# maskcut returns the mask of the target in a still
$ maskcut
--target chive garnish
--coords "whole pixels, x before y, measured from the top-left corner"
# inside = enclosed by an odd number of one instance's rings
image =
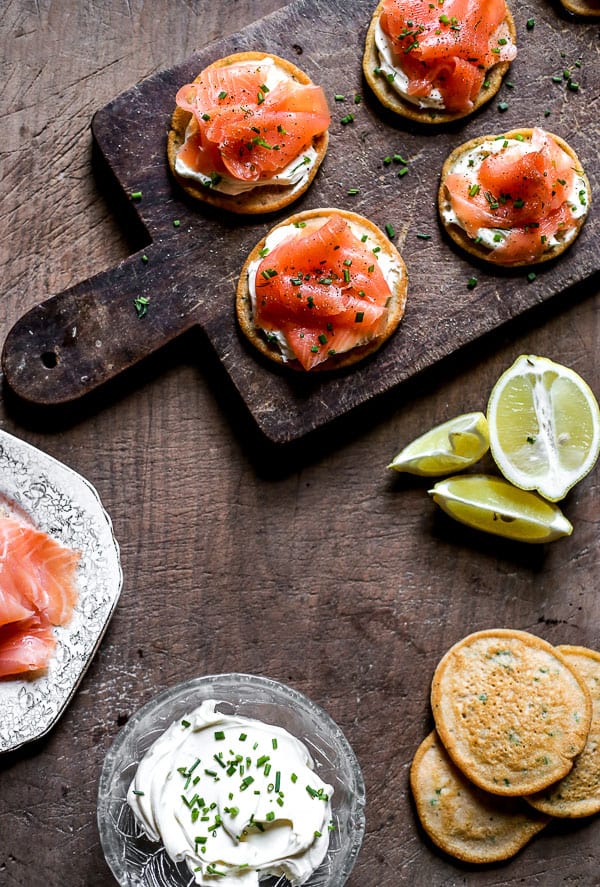
[[[508,105],[506,101],[502,101],[498,103],[498,109],[500,112],[504,112],[508,109]]]
[[[181,724],[184,728],[188,728],[190,726],[190,722],[186,720],[182,720],[181,723]]]
[[[144,296],[137,296],[133,301],[133,302],[138,318],[142,318],[146,315],[148,310],[149,298]]]
[[[272,822],[275,818],[275,814],[273,811],[269,811],[266,815],[266,821]]]
[[[222,100],[227,97],[227,93],[226,91],[222,91],[218,94],[218,98],[221,100]]]
[[[359,323],[363,322],[364,316],[364,312],[360,311],[361,312],[356,312],[355,319],[355,323]]]
[[[224,731],[215,731],[214,736],[215,740],[223,740],[225,739],[225,735]]]
[[[527,30],[533,30],[533,29],[535,25],[535,19],[531,18],[527,20],[526,24]]]
[[[142,197],[142,192],[143,191],[139,190],[131,193],[131,199],[136,200],[140,200]]]
[[[341,118],[340,122],[342,125],[346,125],[354,121],[354,114],[350,113]]]
[[[467,283],[467,288],[469,289],[473,289],[477,284],[477,278],[475,277],[470,277]]]
[[[394,237],[395,235],[395,231],[393,225],[390,223],[386,223],[385,228],[387,234],[390,239]]]

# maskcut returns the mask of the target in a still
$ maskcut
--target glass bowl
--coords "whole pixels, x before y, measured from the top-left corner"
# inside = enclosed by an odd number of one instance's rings
[[[185,863],[176,864],[168,857],[161,844],[151,842],[143,833],[126,801],[127,791],[142,757],[153,742],[176,720],[209,699],[220,700],[219,711],[251,718],[282,727],[305,744],[314,760],[315,771],[323,781],[333,786],[332,811],[335,828],[330,833],[330,845],[324,861],[305,883],[307,887],[343,887],[355,863],[364,835],[365,788],[359,764],[343,733],[326,712],[296,690],[265,677],[233,673],[195,678],[164,691],[133,715],[116,739],[106,756],[100,779],[97,814],[100,837],[106,860],[121,887],[190,887],[196,882]],[[285,877],[268,877],[260,883],[266,887],[290,887]]]

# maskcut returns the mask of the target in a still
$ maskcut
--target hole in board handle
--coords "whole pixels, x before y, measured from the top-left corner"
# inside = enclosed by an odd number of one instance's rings
[[[55,351],[46,351],[41,354],[41,361],[44,366],[49,369],[52,369],[56,367],[58,363],[58,357]]]

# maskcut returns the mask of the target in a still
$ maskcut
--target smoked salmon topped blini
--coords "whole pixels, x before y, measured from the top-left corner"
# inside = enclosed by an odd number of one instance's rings
[[[505,0],[381,0],[375,11],[367,35],[362,69],[370,86],[383,105],[399,115],[425,123],[442,123],[456,120],[473,112],[496,94],[510,63],[516,56],[516,32],[514,22]]]
[[[237,288],[236,308],[239,325],[251,343],[270,359],[295,369],[335,369],[355,363],[378,349],[394,332],[403,316],[407,291],[407,276],[404,261],[391,241],[370,220],[351,212],[334,209],[316,209],[299,213],[278,224],[254,248],[244,264]]]
[[[314,84],[306,74],[285,59],[259,52],[242,52],[216,61],[201,72],[193,83],[182,86],[178,92],[168,140],[168,161],[173,174],[189,196],[237,213],[252,214],[279,210],[298,198],[310,185],[326,153],[330,115],[322,88]]]
[[[533,264],[556,258],[575,240],[589,212],[591,193],[589,183],[575,152],[562,138],[537,128],[515,130],[505,134],[478,137],[456,148],[443,164],[438,195],[439,213],[446,230],[456,243],[473,255],[499,265],[518,266]]]
[[[575,15],[590,17],[600,16],[600,0],[560,0],[563,7]]]

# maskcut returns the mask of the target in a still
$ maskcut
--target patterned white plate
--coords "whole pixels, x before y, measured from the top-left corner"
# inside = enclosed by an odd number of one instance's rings
[[[57,646],[47,671],[36,677],[0,678],[0,753],[12,750],[47,733],[60,717],[72,697],[102,638],[120,595],[122,579],[118,545],[113,534],[111,520],[103,508],[97,493],[88,481],[50,456],[0,429],[0,497],[17,511],[24,512],[35,525],[62,544],[81,553],[77,573],[78,599],[70,623],[54,629]]]

